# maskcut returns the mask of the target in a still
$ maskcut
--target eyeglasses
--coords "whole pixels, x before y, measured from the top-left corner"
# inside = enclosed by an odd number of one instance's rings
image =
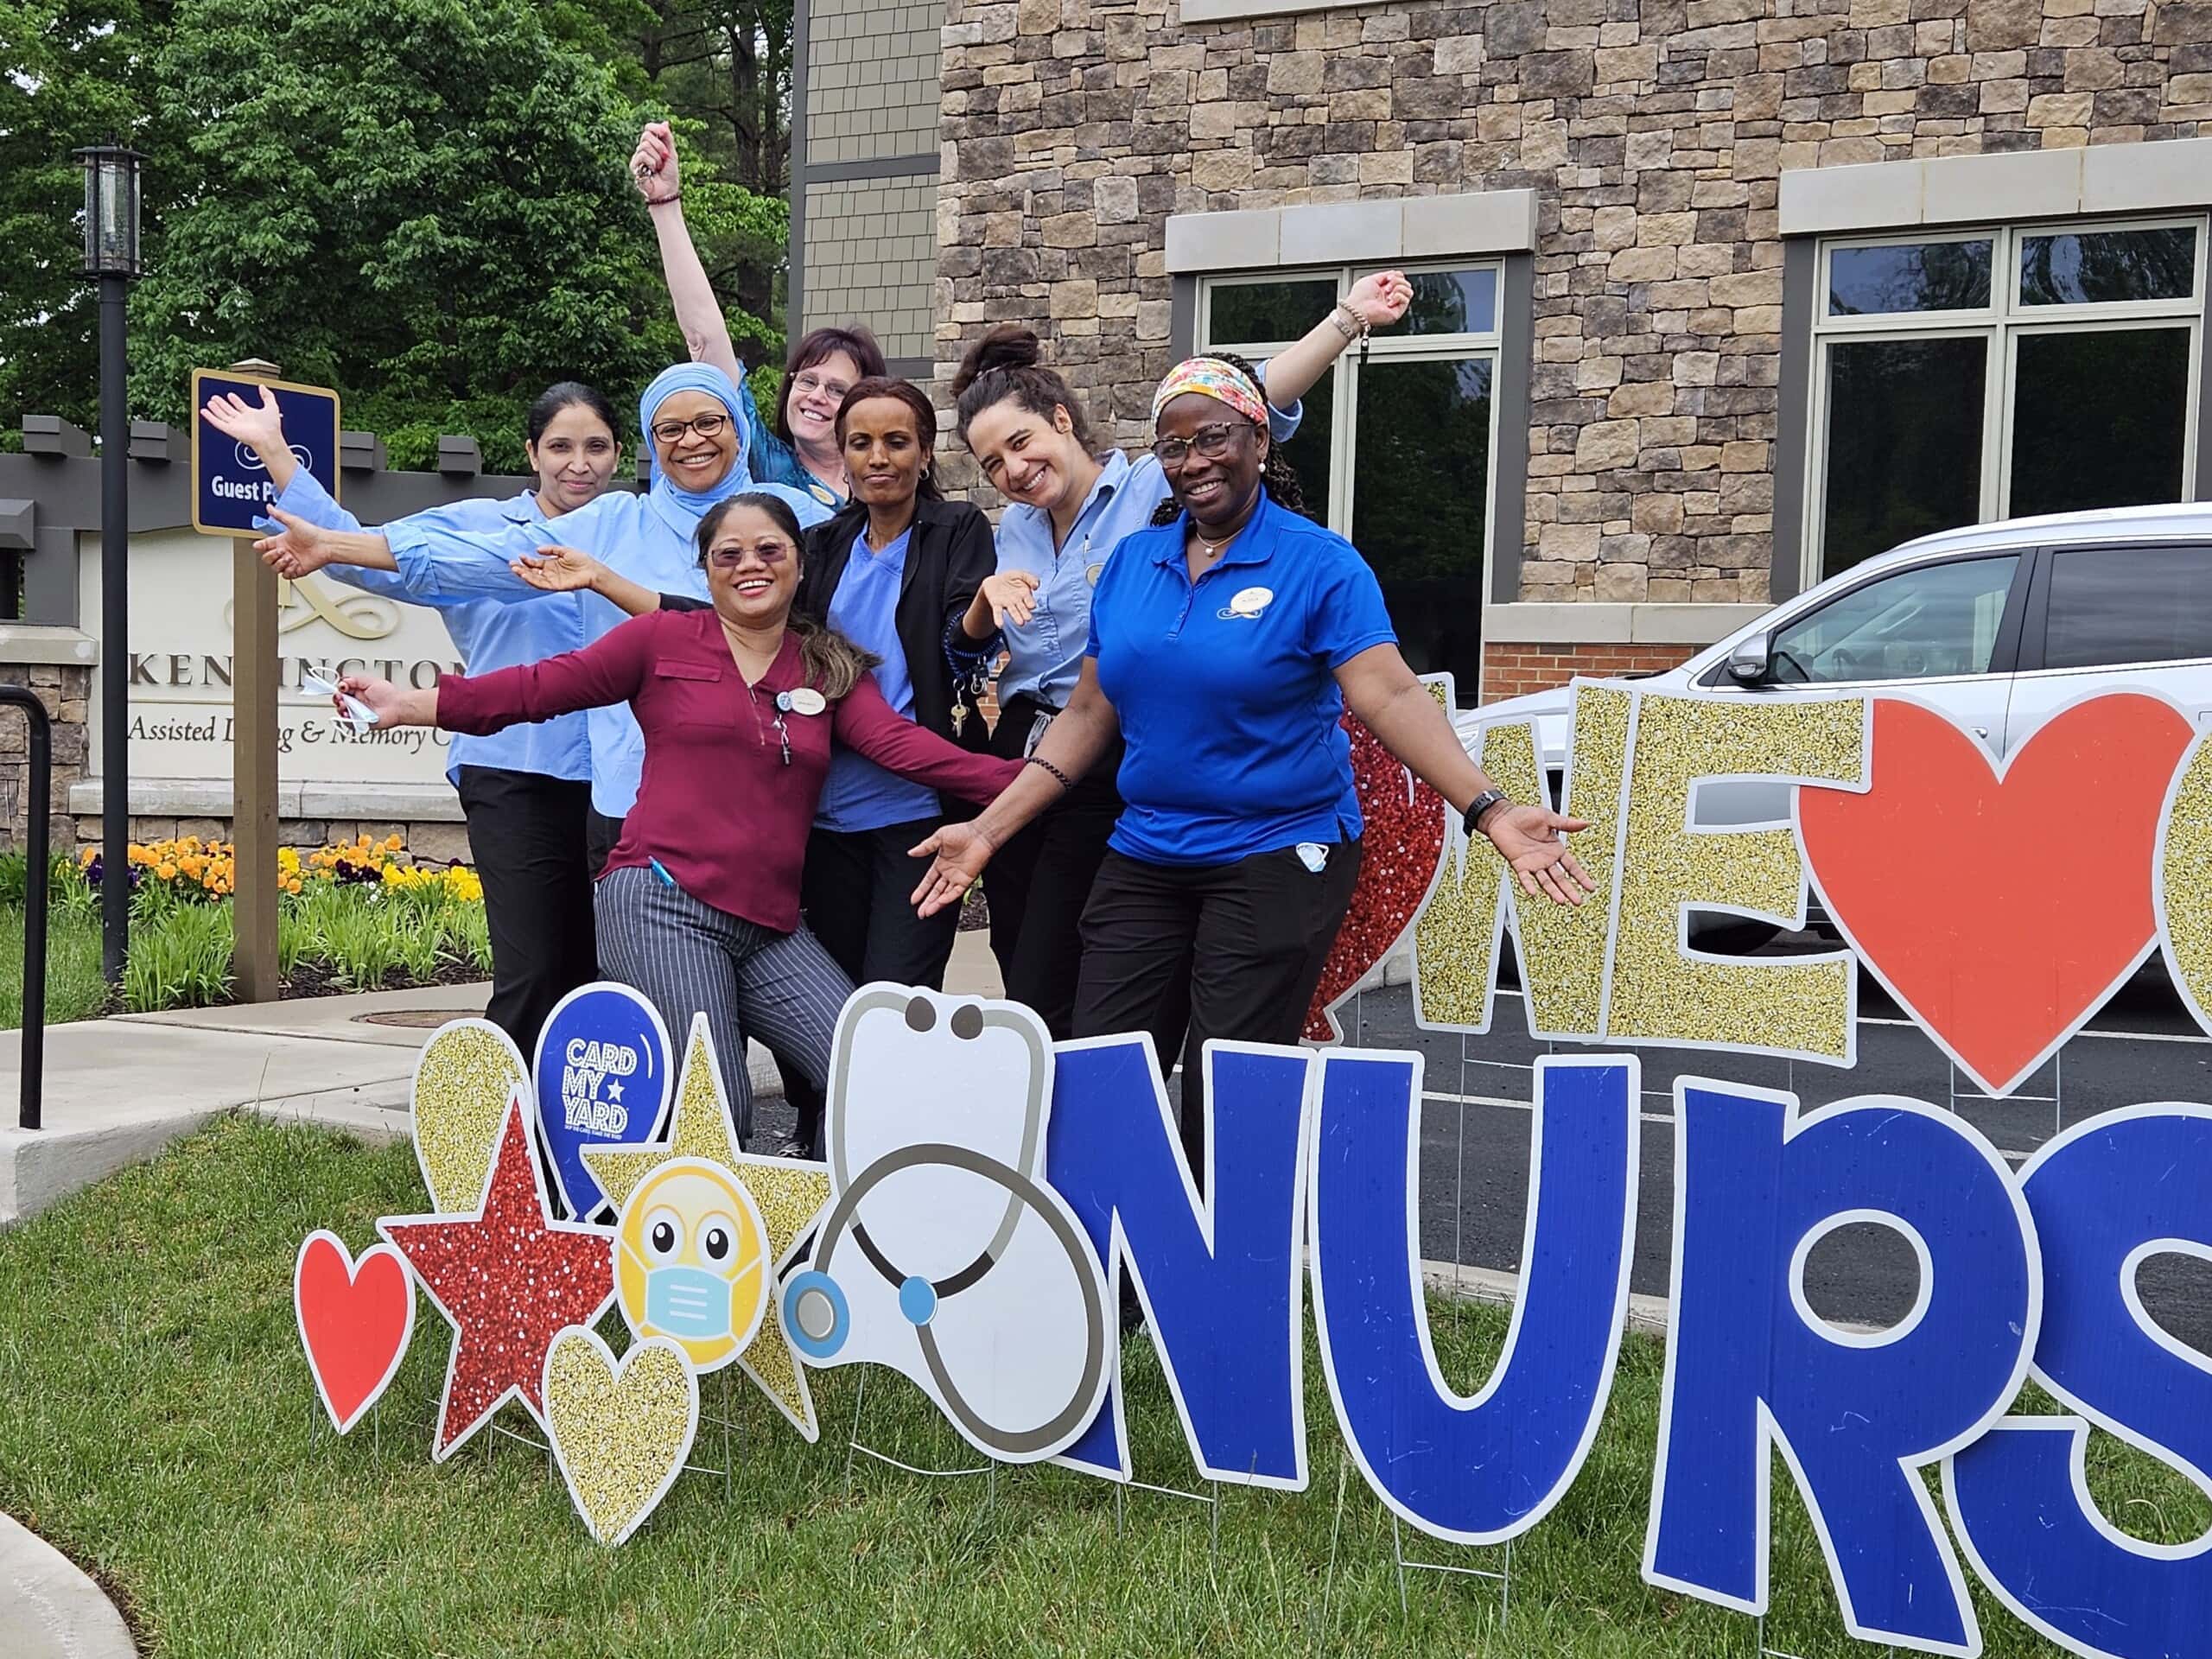
[[[709,562],[717,568],[726,570],[738,569],[749,556],[763,565],[772,567],[779,564],[791,555],[791,550],[788,543],[779,542],[764,542],[753,548],[718,546],[711,550],[709,555]]]
[[[793,378],[792,385],[794,393],[811,394],[819,393],[841,402],[851,389],[847,384],[821,377],[810,371],[801,372]]]
[[[1180,468],[1192,449],[1208,460],[1219,460],[1229,453],[1239,432],[1254,430],[1250,422],[1212,423],[1199,428],[1192,438],[1165,437],[1155,440],[1151,450],[1164,469]]]
[[[664,446],[672,444],[683,438],[687,432],[695,432],[702,438],[712,438],[719,435],[729,423],[729,416],[725,412],[709,412],[688,421],[672,420],[657,423],[650,429],[656,442]]]

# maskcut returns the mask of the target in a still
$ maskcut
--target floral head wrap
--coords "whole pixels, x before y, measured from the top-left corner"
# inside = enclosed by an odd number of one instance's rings
[[[1264,397],[1247,372],[1218,357],[1192,357],[1176,365],[1160,383],[1153,401],[1152,416],[1155,423],[1165,407],[1176,397],[1187,394],[1202,395],[1223,403],[1264,429],[1268,427],[1268,410]]]

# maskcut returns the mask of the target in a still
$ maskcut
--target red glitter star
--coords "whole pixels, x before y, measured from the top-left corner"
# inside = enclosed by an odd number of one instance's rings
[[[378,1231],[402,1252],[438,1310],[455,1329],[433,1452],[434,1461],[446,1459],[513,1397],[544,1427],[541,1387],[546,1353],[556,1334],[569,1325],[593,1325],[614,1298],[609,1235],[597,1229],[555,1219],[518,1096],[510,1103],[478,1214],[385,1217]]]
[[[1341,722],[1351,737],[1351,764],[1364,827],[1363,860],[1346,914],[1330,950],[1306,1014],[1303,1038],[1324,1044],[1340,1040],[1340,1028],[1332,1011],[1389,951],[1413,922],[1433,881],[1443,850],[1445,803],[1434,789],[1413,777],[1363,723],[1347,715]]]

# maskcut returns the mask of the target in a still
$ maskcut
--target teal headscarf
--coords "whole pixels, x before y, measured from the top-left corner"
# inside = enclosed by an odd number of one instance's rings
[[[640,431],[645,435],[652,458],[648,498],[658,512],[688,541],[702,517],[716,503],[752,486],[748,459],[753,436],[745,410],[745,402],[734,383],[719,368],[696,362],[672,365],[656,377],[641,395],[639,408]],[[659,408],[670,397],[686,391],[703,392],[719,400],[728,412],[736,437],[736,454],[725,477],[705,492],[679,488],[664,474],[651,440],[651,429]]]

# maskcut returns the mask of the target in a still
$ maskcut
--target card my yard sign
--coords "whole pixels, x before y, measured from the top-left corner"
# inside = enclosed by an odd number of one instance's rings
[[[628,1536],[678,1475],[696,1422],[696,1342],[733,1351],[761,1386],[803,1398],[804,1367],[868,1363],[904,1374],[988,1457],[1129,1481],[1116,1290],[1141,1298],[1192,1463],[1209,1480],[1296,1491],[1309,1483],[1301,1360],[1309,1286],[1326,1390],[1354,1466],[1403,1522],[1455,1544],[1501,1544],[1539,1525],[1575,1482],[1606,1406],[1620,1347],[1637,1217],[1642,1074],[1635,1047],[1700,1047],[1853,1069],[1859,965],[1991,1096],[2007,1097],[2154,951],[2212,1030],[2212,742],[2152,694],[2106,694],[2060,711],[2002,766],[1936,714],[1902,698],[1758,705],[1594,682],[1577,686],[1567,800],[1598,893],[1573,912],[1523,896],[1376,744],[1354,745],[1376,867],[1308,1027],[1409,927],[1417,1021],[1432,1031],[1486,1031],[1510,929],[1534,1033],[1586,1047],[1536,1062],[1527,1224],[1512,1334],[1482,1391],[1461,1396],[1440,1373],[1426,1320],[1420,1246],[1420,1054],[1219,1043],[1206,1052],[1209,1169],[1187,1166],[1147,1035],[1051,1043],[1028,1009],[880,984],[861,988],[838,1022],[827,1108],[828,1167],[740,1158],[715,1105],[703,1020],[694,1027],[669,1144],[584,1153],[595,1172],[630,1159],[695,1189],[681,1205],[632,1183],[621,1231],[560,1219],[528,1140],[519,1058],[435,1043],[416,1084],[418,1149],[439,1213],[380,1225],[454,1330],[445,1422],[467,1433],[512,1393],[543,1423],[586,1525],[609,1544]],[[1766,1611],[1776,1451],[1810,1512],[1849,1634],[1918,1651],[1974,1656],[1983,1643],[1969,1580],[2062,1648],[2118,1659],[2212,1656],[2212,1540],[2153,1547],[2101,1515],[2082,1473],[2092,1428],[2120,1436],[2212,1494],[2212,1361],[2158,1326],[2134,1287],[2152,1257],[2212,1257],[2212,1103],[2127,1105],[2070,1125],[2018,1168],[1955,1111],[1892,1096],[1804,1109],[1794,1094],[1687,1075],[1675,1079],[1670,1334],[1642,1573],[1648,1582],[1751,1614]],[[1903,1236],[1918,1261],[1918,1300],[1896,1325],[1871,1332],[1828,1324],[1805,1300],[1807,1256],[1837,1228],[1868,1223]],[[344,1284],[344,1253],[329,1243],[331,1272],[300,1324],[334,1421],[359,1416],[365,1391],[330,1398],[333,1374],[381,1380],[387,1357],[346,1310],[404,1344],[401,1310]],[[1850,944],[1827,957],[1745,960],[1693,953],[1681,928],[1689,906],[1802,922],[1809,881]],[[1788,821],[1708,832],[1688,816],[1690,792],[1709,777],[1765,777],[1793,785]],[[1525,721],[1483,733],[1485,766],[1519,799],[1548,793]],[[620,1360],[587,1329],[622,1273],[632,1342]],[[754,1269],[762,1234],[779,1270],[764,1313]],[[2011,1414],[2031,1379],[2057,1403],[2051,1415]]]

